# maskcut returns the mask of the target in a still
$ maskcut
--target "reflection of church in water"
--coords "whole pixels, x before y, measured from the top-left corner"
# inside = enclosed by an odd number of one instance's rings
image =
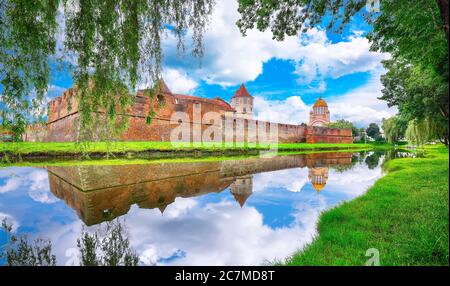
[[[239,160],[229,160],[213,162],[156,163],[148,164],[105,166],[78,166],[48,167],[50,188],[53,194],[67,203],[87,225],[93,225],[128,213],[131,206],[136,204],[139,208],[152,209],[158,209],[162,212],[178,198],[191,198],[211,193],[218,193],[229,189],[237,203],[242,207],[253,193],[253,174],[295,168],[308,168],[308,177],[314,189],[319,192],[324,189],[328,178],[328,166],[347,164],[352,164],[352,153],[320,153],[316,154],[281,156],[270,158],[250,158]]]
[[[253,175],[246,175],[248,176],[237,177],[234,183],[231,184],[230,188],[232,194],[241,207],[243,207],[248,198],[252,195],[253,191]],[[328,179],[328,167],[308,167],[308,178],[311,184],[315,191],[319,192],[324,189]]]
[[[327,167],[313,167],[308,169],[308,177],[314,189],[318,192],[320,192],[325,186],[327,182],[328,178],[328,172],[329,168]]]

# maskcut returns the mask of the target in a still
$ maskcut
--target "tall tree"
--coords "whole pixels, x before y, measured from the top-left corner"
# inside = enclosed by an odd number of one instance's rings
[[[397,142],[401,139],[404,138],[408,122],[403,118],[399,116],[394,116],[388,119],[383,119],[382,124],[382,128],[384,132],[386,138],[388,142],[392,144]]]
[[[334,122],[330,122],[327,126],[330,128],[347,129],[352,129],[352,136],[359,136],[359,129],[351,122],[344,119],[339,119]]]
[[[367,135],[374,139],[377,139],[380,135],[380,130],[379,126],[375,123],[370,123],[367,129],[366,130]]]

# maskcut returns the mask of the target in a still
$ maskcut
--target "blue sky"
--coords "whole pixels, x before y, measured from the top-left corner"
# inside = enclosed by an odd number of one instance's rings
[[[163,76],[171,91],[212,98],[219,96],[226,100],[230,99],[241,83],[245,83],[249,91],[255,98],[255,117],[264,120],[276,121],[282,123],[295,123],[307,122],[311,106],[321,95],[329,104],[332,120],[347,119],[361,126],[365,126],[372,122],[380,123],[382,118],[387,118],[395,114],[396,110],[388,107],[384,102],[377,99],[381,94],[382,86],[378,78],[384,73],[381,63],[388,55],[369,51],[370,44],[364,36],[371,28],[360,17],[356,17],[345,29],[343,34],[330,33],[319,27],[311,30],[306,35],[289,37],[282,42],[273,41],[271,32],[249,31],[246,37],[242,37],[235,24],[238,17],[236,1],[218,0],[208,28],[204,36],[205,54],[200,62],[190,56],[188,51],[182,58],[177,55],[175,38],[169,33],[163,42],[164,60]],[[66,71],[54,71],[49,94],[52,97],[59,95],[63,90],[71,86],[72,82]],[[145,83],[141,83],[141,89],[149,86]],[[189,48],[189,31],[186,40]]]

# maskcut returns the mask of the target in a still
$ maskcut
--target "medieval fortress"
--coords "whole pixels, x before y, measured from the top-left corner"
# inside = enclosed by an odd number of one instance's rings
[[[253,119],[253,99],[243,83],[236,92],[229,103],[218,97],[213,99],[173,93],[162,80],[159,91],[152,99],[146,95],[144,90],[140,90],[135,97],[134,104],[127,109],[124,115],[128,120],[128,127],[120,136],[121,141],[159,141],[182,142],[208,142],[263,143],[267,142],[286,143],[353,143],[352,133],[350,129],[335,129],[326,127],[330,120],[330,114],[327,104],[323,99],[319,98],[311,110],[309,124],[296,125],[262,121]],[[49,102],[47,122],[44,126],[33,126],[29,128],[24,136],[24,141],[63,142],[77,141],[79,137],[79,115],[78,103],[76,99],[76,89],[71,88],[58,97]],[[152,109],[154,113],[151,122],[147,124],[147,116]]]

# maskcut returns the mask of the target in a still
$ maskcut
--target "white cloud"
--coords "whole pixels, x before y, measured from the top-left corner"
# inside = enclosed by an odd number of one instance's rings
[[[324,30],[316,28],[310,29],[307,33],[300,36],[289,36],[282,42],[273,40],[271,31],[260,32],[256,29],[247,31],[247,36],[243,37],[235,23],[239,18],[236,1],[218,1],[204,37],[205,51],[201,66],[190,58],[186,59],[177,58],[175,38],[171,35],[164,41],[164,48],[167,60],[166,65],[170,68],[180,68],[190,71],[191,77],[197,81],[204,80],[209,84],[218,84],[224,86],[232,86],[244,82],[255,80],[263,71],[263,64],[273,58],[292,61],[296,68],[295,72],[299,77],[299,84],[309,84],[314,80],[326,78],[338,78],[345,75],[357,72],[366,72],[375,69],[387,55],[369,51],[370,43],[360,32],[356,31],[344,41],[334,43],[329,40]],[[326,86],[322,83],[317,87],[318,92],[322,92]]]
[[[163,71],[163,78],[166,83],[171,91],[175,93],[181,93],[188,94],[193,92],[198,85],[198,83],[192,79],[185,73],[179,70],[170,68],[168,68]]]
[[[272,35],[269,31],[265,32],[254,30],[248,31],[247,36],[243,37],[235,24],[239,17],[237,10],[237,1],[218,1],[211,18],[211,21],[204,36],[205,52],[201,67],[194,61],[186,66],[184,62],[176,57],[176,40],[171,36],[165,41],[165,52],[169,59],[169,65],[180,66],[186,69],[191,69],[192,73],[195,78],[204,80],[209,84],[219,84],[223,86],[230,86],[253,80],[262,73],[263,63],[273,58],[277,58],[289,60],[297,57],[299,45],[299,38],[294,36],[285,38],[287,39],[283,42],[272,40]]]
[[[256,118],[260,120],[288,124],[299,124],[303,122],[306,123],[309,121],[310,106],[307,106],[303,101],[300,96],[293,96],[289,97],[284,100],[270,100],[263,98],[265,97],[256,96],[254,100],[254,113]]]
[[[300,192],[303,188],[309,181],[308,176],[308,168],[294,168],[292,169],[288,169],[270,172],[263,173],[254,175],[253,186],[253,192],[261,192],[268,188],[281,188],[287,190],[291,192]],[[290,180],[286,180],[286,178],[291,178]]]
[[[23,167],[25,168],[14,167],[10,168],[5,168],[0,171],[0,179],[4,179],[5,183],[0,186],[0,194],[21,189],[26,189],[30,198],[37,202],[49,204],[57,202],[58,200],[51,192],[49,187],[48,176],[48,172],[44,169]]]
[[[34,201],[42,203],[49,204],[57,202],[59,200],[51,193],[48,178],[48,174],[46,170],[39,170],[29,173],[29,182],[30,184],[28,194]]]
[[[5,219],[7,224],[12,226],[12,232],[16,232],[20,225],[16,218],[13,216],[12,215],[0,212],[0,223],[4,221]],[[1,244],[0,246],[1,248]]]
[[[12,178],[7,179],[5,184],[0,185],[0,194],[5,193],[16,190],[18,188],[21,186],[21,182],[19,178],[14,177],[10,177]]]
[[[324,30],[313,28],[305,34],[301,36],[303,45],[299,49],[300,57],[296,68],[296,72],[299,76],[299,83],[309,83],[320,78],[331,78],[335,79],[345,75],[360,72],[367,72],[372,71],[379,67],[382,60],[387,58],[387,54],[383,54],[375,52],[370,52],[370,43],[366,38],[356,35],[349,37],[349,41],[344,41],[333,43],[328,39]]]
[[[380,80],[380,76],[383,72],[382,68],[372,72],[370,80],[365,84],[342,95],[326,98],[330,111],[331,120],[334,121],[340,119],[344,119],[352,122],[361,127],[365,127],[374,122],[380,125],[383,118],[388,118],[395,115],[397,111],[396,107],[389,108],[385,102],[377,98],[381,96],[382,84]],[[311,105],[306,105],[300,96],[293,96],[289,97],[284,100],[270,100],[261,96],[255,96],[254,107],[255,117],[260,120],[289,124],[297,124],[309,122],[309,113],[312,107]]]
[[[373,122],[380,124],[383,118],[388,118],[395,115],[397,111],[396,107],[388,108],[386,102],[378,99],[382,95],[381,91],[383,87],[380,80],[381,70],[378,70],[372,73],[371,78],[365,85],[352,90],[341,96],[332,97],[327,99],[329,106],[332,120],[342,119],[342,118],[353,122],[359,126],[364,127]]]

